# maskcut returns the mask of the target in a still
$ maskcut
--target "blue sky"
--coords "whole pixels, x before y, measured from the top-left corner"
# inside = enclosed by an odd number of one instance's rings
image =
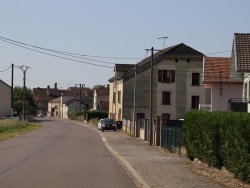
[[[156,38],[167,36],[169,37],[165,42],[165,47],[183,43],[205,54],[228,51],[232,50],[233,33],[250,33],[250,27],[250,0],[211,0],[207,1],[193,0],[158,0],[154,1],[144,0],[93,0],[89,1],[81,0],[36,0],[9,0],[0,2],[0,21],[1,25],[0,36],[9,39],[35,46],[54,50],[92,56],[113,57],[126,59],[84,57],[96,61],[66,57],[83,62],[71,61],[39,53],[10,44],[0,40],[0,79],[11,85],[11,69],[5,71],[12,63],[16,66],[24,65],[29,66],[26,76],[26,84],[29,88],[52,86],[57,82],[59,88],[65,88],[81,83],[90,88],[98,84],[104,85],[108,84],[108,79],[114,75],[113,68],[115,63],[134,64],[146,57],[145,49],[153,47],[158,49],[163,47],[163,41]],[[14,68],[14,85],[23,86],[23,75],[20,69]],[[209,56],[230,56],[231,52],[208,55]],[[107,66],[111,68],[85,64],[84,62]],[[62,57],[62,53],[54,55]]]

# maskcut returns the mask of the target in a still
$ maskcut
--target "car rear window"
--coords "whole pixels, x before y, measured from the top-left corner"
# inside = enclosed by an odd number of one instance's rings
[[[112,119],[104,119],[102,120],[106,123],[114,123],[114,120]]]

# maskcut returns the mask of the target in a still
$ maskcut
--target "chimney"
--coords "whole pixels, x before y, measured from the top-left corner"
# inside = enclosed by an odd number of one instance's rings
[[[107,84],[107,92],[109,95],[109,86],[111,85]]]
[[[54,86],[55,89],[57,89],[57,83],[55,83]]]
[[[50,85],[48,85],[47,88],[47,94],[49,97],[50,93]]]

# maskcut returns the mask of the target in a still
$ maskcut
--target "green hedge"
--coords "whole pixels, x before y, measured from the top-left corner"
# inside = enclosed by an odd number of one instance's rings
[[[68,118],[72,120],[84,120],[82,119],[89,121],[87,120],[94,119],[100,119],[108,117],[108,113],[107,112],[91,111],[69,111],[68,114]]]
[[[184,140],[185,147],[187,148],[187,154],[190,159],[197,158],[202,161],[213,167],[220,168],[223,166],[230,171],[235,174],[235,176],[246,182],[250,183],[250,114],[246,113],[232,112],[211,112],[198,110],[196,111],[191,111],[186,114],[183,126]]]

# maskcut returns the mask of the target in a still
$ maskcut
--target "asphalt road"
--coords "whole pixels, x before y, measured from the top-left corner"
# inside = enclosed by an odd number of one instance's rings
[[[27,188],[32,187],[39,188],[43,187],[47,188],[55,187],[62,188],[66,187],[71,188],[77,187],[81,188],[98,187],[124,187],[126,188],[135,187],[132,181],[125,171],[106,149],[98,132],[74,123],[56,118],[40,118],[43,122],[45,126],[40,130],[17,137],[6,141],[0,142],[0,188],[8,187],[15,188],[13,187]]]

